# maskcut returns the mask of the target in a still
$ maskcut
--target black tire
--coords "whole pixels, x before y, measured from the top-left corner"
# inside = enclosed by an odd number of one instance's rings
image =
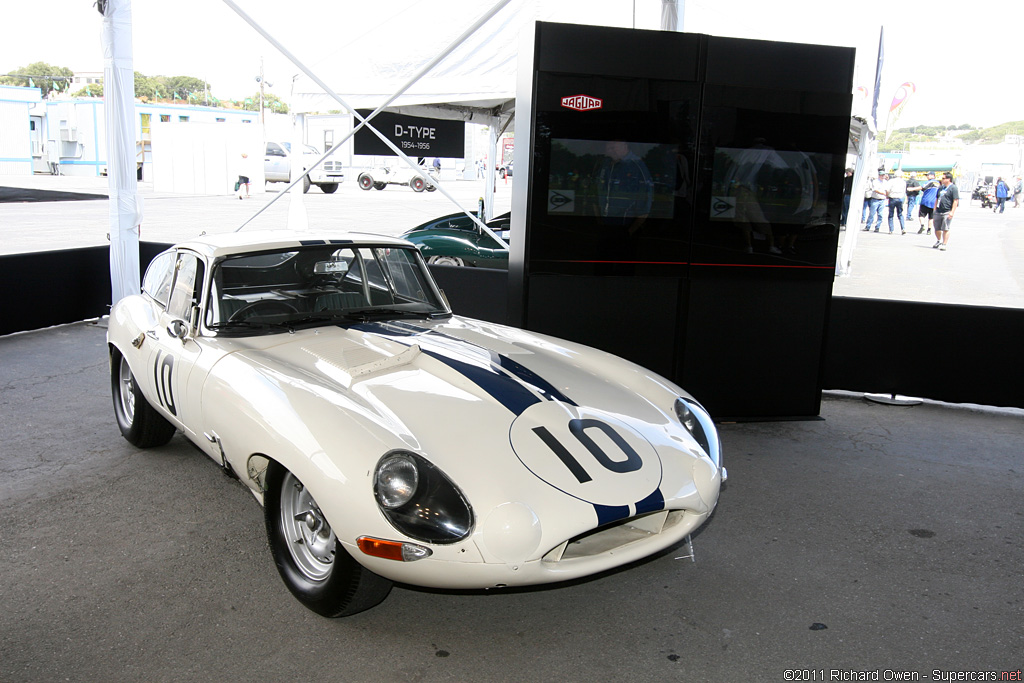
[[[110,361],[111,384],[115,415],[120,432],[129,443],[140,448],[149,448],[165,445],[174,435],[176,428],[154,409],[144,397],[125,359],[118,349],[112,348]]]
[[[357,184],[362,190],[367,191],[374,187],[374,182],[371,176],[365,173],[359,175],[357,179]]]
[[[373,188],[376,190],[380,191],[384,190],[387,184],[383,182],[377,182],[373,184]]]
[[[269,546],[276,566],[286,586],[296,599],[312,611],[329,618],[349,616],[373,607],[383,601],[391,590],[392,582],[366,569],[353,559],[339,542],[311,496],[296,477],[277,463],[271,462],[267,472],[264,511]],[[302,512],[308,509],[307,517],[303,519]]]
[[[304,175],[302,183],[303,189],[303,194],[307,193],[310,190],[311,182],[308,175]]]
[[[338,183],[325,183],[318,186],[324,194],[333,194],[338,188]]]

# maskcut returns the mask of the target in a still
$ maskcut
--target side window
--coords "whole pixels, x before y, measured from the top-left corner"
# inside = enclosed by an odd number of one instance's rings
[[[272,142],[267,144],[266,149],[266,156],[274,156],[283,157],[287,155],[284,149],[277,144]]]
[[[167,310],[171,316],[185,320],[190,320],[191,306],[200,302],[203,271],[201,262],[194,254],[183,253],[178,256],[174,269],[176,273]]]
[[[150,264],[145,275],[142,287],[143,292],[147,294],[163,306],[167,307],[174,270],[175,256],[174,252],[167,252],[157,256]]]

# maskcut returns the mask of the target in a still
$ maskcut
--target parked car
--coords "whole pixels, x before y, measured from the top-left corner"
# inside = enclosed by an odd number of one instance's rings
[[[393,581],[436,588],[475,589],[542,584],[588,576],[641,559],[682,542],[713,513],[725,475],[716,427],[699,402],[673,383],[627,361],[575,343],[453,315],[416,247],[404,240],[373,235],[272,231],[263,233],[210,235],[175,246],[156,257],[146,270],[141,293],[122,299],[111,308],[108,341],[114,412],[122,436],[139,448],[160,447],[178,431],[249,489],[262,505],[271,555],[287,588],[309,609],[326,616],[345,616],[374,606],[387,596]],[[241,594],[254,578],[236,577]]]
[[[502,166],[498,166],[496,170],[498,174],[502,179],[513,176],[513,161],[510,160],[506,165]]]
[[[433,169],[424,168],[420,171],[414,171],[402,162],[393,166],[383,166],[361,172],[357,178],[357,182],[360,188],[367,191],[371,189],[382,190],[388,185],[400,185],[409,186],[414,192],[432,192],[436,190],[436,186],[433,181],[434,177]]]
[[[509,256],[508,247],[501,244],[482,229],[465,213],[454,213],[426,222],[404,233],[401,237],[417,245],[429,264],[435,265],[468,266],[507,269]],[[486,222],[487,226],[504,240],[507,245],[510,235],[510,211]]]
[[[292,170],[295,166],[290,142],[271,142],[266,143],[264,162],[264,171],[267,182],[289,183],[293,179]],[[303,193],[308,192],[311,185],[315,185],[328,194],[334,193],[344,180],[344,170],[341,162],[332,158],[328,158],[308,174],[303,181]],[[315,147],[304,144],[301,165],[301,171],[307,170],[322,155]]]

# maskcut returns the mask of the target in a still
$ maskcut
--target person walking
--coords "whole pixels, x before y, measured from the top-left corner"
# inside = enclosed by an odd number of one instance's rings
[[[943,174],[942,185],[938,195],[933,219],[937,241],[933,247],[943,251],[947,250],[952,220],[959,204],[959,194],[957,186],[952,183],[952,174],[947,172]]]
[[[886,184],[885,192],[888,199],[888,219],[889,235],[894,234],[894,227],[893,216],[895,211],[901,227],[901,234],[905,234],[904,206],[907,198],[907,185],[902,173],[896,173]]]
[[[874,178],[869,181],[869,210],[867,222],[864,231],[871,230],[872,222],[874,222],[874,232],[879,232],[882,220],[882,210],[886,197],[886,183],[888,179],[888,175],[884,171],[880,170],[877,178]]]
[[[1024,182],[1020,176],[1016,176],[1013,190],[1014,208],[1018,208],[1020,204],[1020,197],[1023,190],[1024,192]]]
[[[928,179],[922,190],[919,211],[919,218],[920,228],[917,234],[921,234],[927,228],[927,234],[931,235],[935,204],[937,199],[938,191],[941,187],[941,183],[936,180],[934,171],[927,174]]]
[[[1004,213],[1006,202],[1011,193],[1009,187],[1002,177],[998,177],[995,190],[996,194],[996,204],[993,208],[993,212]]]
[[[916,175],[911,174],[906,183],[907,196],[906,213],[906,220],[911,223],[916,216],[916,209],[920,200],[920,196],[922,188],[921,184]]]
[[[854,168],[846,168],[844,178],[844,190],[843,205],[840,222],[841,229],[846,227],[851,199],[853,184]]]

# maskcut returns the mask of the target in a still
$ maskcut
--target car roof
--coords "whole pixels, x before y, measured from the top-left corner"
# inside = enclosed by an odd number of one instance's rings
[[[330,244],[341,246],[364,244],[401,246],[412,247],[411,243],[400,238],[368,233],[320,231],[268,230],[258,231],[208,234],[177,244],[177,248],[186,248],[214,258],[249,252]]]

